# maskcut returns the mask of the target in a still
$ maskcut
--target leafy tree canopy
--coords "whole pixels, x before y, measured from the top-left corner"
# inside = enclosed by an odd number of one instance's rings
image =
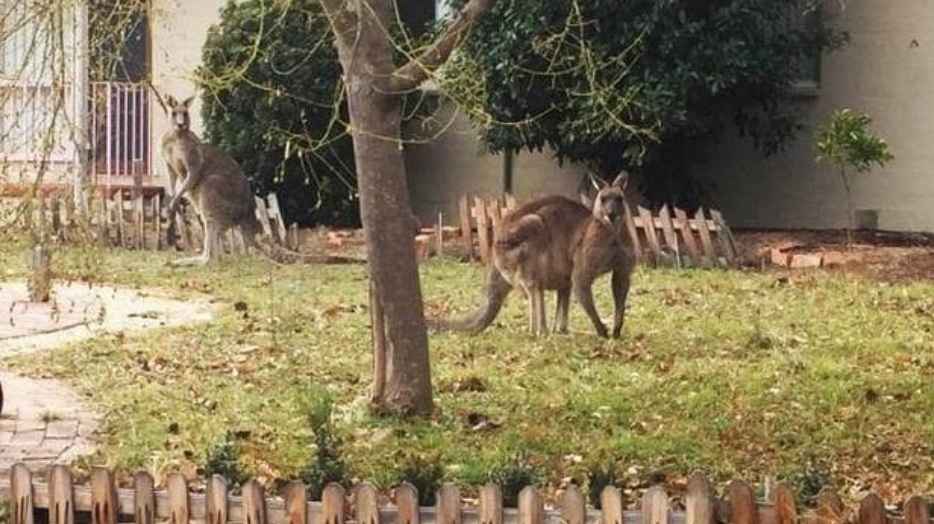
[[[482,19],[464,48],[443,72],[441,83],[447,93],[467,109],[492,151],[551,148],[560,159],[587,163],[607,176],[624,167],[643,167],[650,180],[670,158],[664,147],[701,137],[718,137],[731,122],[767,154],[777,151],[800,126],[790,95],[794,82],[802,76],[802,58],[842,44],[845,35],[836,34],[821,24],[816,12],[798,0],[511,0],[498,2],[492,12]]]
[[[317,0],[292,0],[288,2],[270,2],[266,0],[231,1],[222,10],[220,21],[211,28],[202,51],[203,64],[198,71],[207,139],[231,154],[243,167],[258,194],[277,193],[288,219],[307,224],[323,223],[343,225],[359,223],[354,174],[352,139],[345,131],[346,111],[340,79],[341,73],[327,20]]]

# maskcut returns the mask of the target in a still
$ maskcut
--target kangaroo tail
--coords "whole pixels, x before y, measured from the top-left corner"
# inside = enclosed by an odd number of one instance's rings
[[[259,234],[252,236],[244,235],[244,239],[249,238],[253,241],[248,241],[251,245],[275,262],[282,264],[292,264],[296,263],[313,264],[362,264],[367,261],[358,258],[317,254],[309,254],[296,252],[285,248],[263,234]]]
[[[430,329],[438,331],[464,331],[473,334],[479,333],[489,326],[497,316],[503,305],[507,296],[512,289],[511,285],[495,267],[491,267],[488,276],[483,304],[472,312],[451,319],[426,319],[426,323]]]

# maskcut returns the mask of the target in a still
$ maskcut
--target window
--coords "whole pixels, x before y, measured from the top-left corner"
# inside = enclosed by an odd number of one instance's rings
[[[798,59],[798,78],[793,87],[794,94],[798,96],[816,96],[820,85],[821,69],[821,54],[818,50],[810,52],[802,52]],[[821,14],[819,5],[812,0],[799,0],[789,6],[789,24],[792,29],[803,30],[815,35],[820,30]]]

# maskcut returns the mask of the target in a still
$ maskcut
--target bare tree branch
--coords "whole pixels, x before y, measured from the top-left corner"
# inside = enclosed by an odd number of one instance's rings
[[[353,8],[355,3],[359,9],[359,2],[354,0],[321,0],[320,3],[329,21],[335,37],[339,46],[348,46],[352,41],[351,36],[357,27],[358,15]]]
[[[399,92],[412,90],[428,78],[429,74],[445,62],[451,54],[469,34],[470,29],[474,21],[481,15],[491,9],[496,0],[470,0],[459,13],[457,17],[435,41],[422,53],[397,69],[394,73],[391,85],[393,90]],[[327,0],[328,4],[336,0]]]

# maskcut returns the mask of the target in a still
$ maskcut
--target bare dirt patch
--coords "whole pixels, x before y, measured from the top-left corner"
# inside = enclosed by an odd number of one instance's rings
[[[818,255],[825,265],[820,270],[843,272],[885,282],[904,282],[934,280],[934,234],[875,231],[860,231],[855,233],[854,243],[847,247],[845,230],[743,230],[733,230],[742,263],[748,267],[767,267],[772,265],[768,252],[773,249],[789,255]],[[338,255],[365,257],[366,250],[362,230],[317,228],[301,231],[302,250]],[[444,241],[444,254],[460,258],[465,255],[459,238],[451,238]]]
[[[934,234],[873,231],[856,231],[853,245],[846,246],[846,232],[841,230],[734,230],[734,236],[744,264],[751,266],[770,266],[769,250],[778,250],[789,255],[814,254],[834,262],[821,269],[829,271],[838,271],[886,282],[905,282],[934,280]]]

